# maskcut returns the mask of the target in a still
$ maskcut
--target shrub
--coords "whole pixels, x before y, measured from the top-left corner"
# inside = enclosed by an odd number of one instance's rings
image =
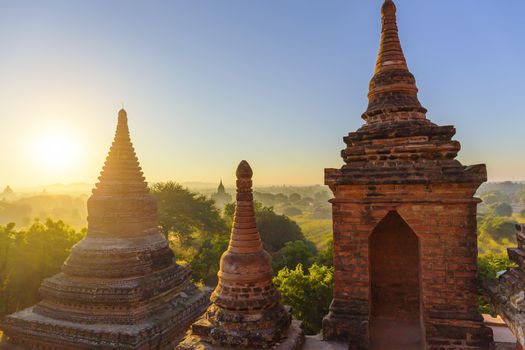
[[[274,279],[274,283],[280,292],[282,296],[283,303],[292,307],[292,311],[295,318],[303,321],[305,333],[310,334],[315,334],[320,331],[323,318],[328,312],[333,293],[333,268],[313,264],[305,274],[303,267],[300,263],[295,269],[291,270],[287,268],[282,269]]]

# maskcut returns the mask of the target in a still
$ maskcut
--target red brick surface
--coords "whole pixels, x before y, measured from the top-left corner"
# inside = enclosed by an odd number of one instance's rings
[[[270,255],[264,250],[256,222],[253,199],[252,184],[252,169],[246,161],[242,161],[237,168],[237,182],[236,207],[229,247],[221,258],[218,284],[211,297],[212,304],[203,317],[192,325],[190,334],[176,349],[187,350],[214,349],[218,346],[226,348],[240,347],[245,348],[277,348],[283,350],[298,350],[302,344],[303,335],[302,330],[294,335],[295,339],[284,339],[291,335],[289,328],[292,321],[290,311],[280,303],[280,295],[272,282],[272,268]]]
[[[455,159],[460,147],[460,143],[452,139],[456,130],[451,126],[437,126],[426,118],[424,109],[418,101],[415,80],[409,71],[398,38],[394,3],[387,0],[382,8],[383,30],[376,71],[370,85],[369,106],[363,117],[367,123],[343,139],[348,147],[341,152],[345,165],[340,169],[325,169],[325,181],[334,193],[333,207],[334,263],[334,297],[329,314],[323,322],[323,334],[326,339],[343,339],[350,342],[350,349],[369,349],[375,344],[370,332],[370,324],[377,318],[404,320],[419,318],[426,350],[488,349],[492,342],[491,330],[485,327],[477,310],[476,270],[477,262],[476,212],[478,200],[473,197],[477,188],[486,178],[485,165],[466,167]]]

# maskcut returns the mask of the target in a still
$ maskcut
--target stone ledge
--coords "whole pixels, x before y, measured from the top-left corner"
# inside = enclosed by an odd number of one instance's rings
[[[301,327],[301,322],[297,320],[293,320],[289,327],[282,342],[273,346],[271,350],[299,350],[304,349],[303,346],[305,339],[303,331]],[[180,350],[230,350],[233,348],[213,345],[206,342],[197,336],[190,336],[175,349]],[[244,348],[243,346],[242,350],[262,350],[262,348]],[[310,350],[318,349],[322,350],[323,348],[309,347]],[[333,350],[340,350],[338,348],[333,348]],[[326,348],[326,350],[332,350],[331,348]]]

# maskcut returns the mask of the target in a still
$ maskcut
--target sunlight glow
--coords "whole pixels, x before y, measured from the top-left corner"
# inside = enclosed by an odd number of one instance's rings
[[[44,132],[35,139],[34,149],[36,158],[39,162],[39,166],[43,167],[47,170],[60,170],[62,171],[70,169],[75,165],[76,161],[80,155],[80,145],[78,141],[74,139],[71,135],[62,130],[58,131]]]

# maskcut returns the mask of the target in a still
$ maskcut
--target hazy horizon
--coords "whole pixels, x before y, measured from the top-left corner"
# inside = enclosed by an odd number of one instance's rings
[[[236,0],[156,1],[153,7],[150,2],[130,1],[0,1],[0,110],[3,150],[0,154],[0,186],[26,187],[75,182],[95,183],[113,138],[118,111],[122,103],[128,112],[131,137],[148,182],[164,181],[217,183],[221,179],[231,187],[238,162],[245,158],[253,166],[255,186],[313,184],[323,184],[324,168],[341,168],[340,150],[344,148],[342,137],[362,126],[361,113],[366,109],[368,85],[374,69],[380,34],[380,7],[383,0],[361,2],[297,0],[240,1]],[[525,45],[520,45],[525,27],[520,15],[525,11],[523,0],[509,0],[504,5],[476,0],[427,2],[396,0],[401,39],[410,69],[417,79],[421,102],[429,111],[428,116],[435,124],[457,126],[456,139],[463,144],[458,158],[465,166],[486,162],[490,181],[520,180],[525,178],[525,162],[521,162],[521,135],[525,125],[521,104],[525,96],[522,84],[525,68],[520,59],[525,53]]]
[[[96,183],[78,182],[76,183],[58,183],[41,185],[27,186],[13,186],[9,184],[3,185],[0,184],[0,194],[8,185],[16,194],[31,195],[35,195],[44,191],[49,194],[57,195],[66,194],[90,194]],[[284,184],[261,184],[253,186],[254,191],[267,191],[270,189],[276,190],[281,189],[307,188],[320,187],[328,191],[328,186],[319,183],[317,184],[296,184],[292,185]],[[180,182],[173,180],[167,179],[160,182],[174,181],[184,187],[196,192],[206,191],[204,192],[216,191],[219,183],[205,182],[198,182],[190,181]],[[501,181],[488,181],[482,184],[480,190],[485,185],[490,185],[499,184],[507,182],[511,182],[517,184],[525,184],[525,180],[505,180]],[[236,188],[235,179],[230,182],[222,182],[228,192],[234,192]],[[156,183],[154,182],[147,182],[150,184]]]

